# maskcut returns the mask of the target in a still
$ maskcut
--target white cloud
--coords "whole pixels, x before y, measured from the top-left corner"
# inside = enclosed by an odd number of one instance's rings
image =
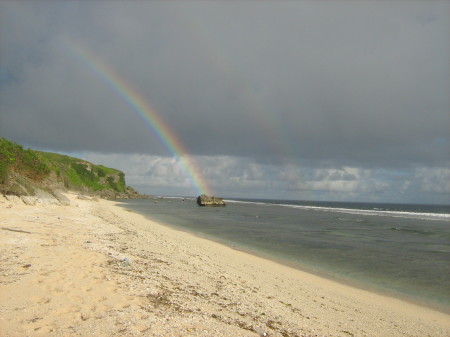
[[[450,168],[421,168],[416,170],[415,175],[415,179],[421,190],[425,192],[440,193],[450,193]]]
[[[302,173],[303,169],[300,167],[289,167],[281,177],[285,178],[291,189],[318,191],[350,193],[352,194],[364,192],[380,192],[387,188],[387,184],[373,175],[373,170],[353,167],[330,168],[308,169],[306,173]]]
[[[252,159],[229,156],[195,156],[191,158],[199,169],[200,179],[210,186],[217,195],[268,198],[274,197],[283,198],[326,198],[346,200],[352,199],[356,200],[373,199],[373,194],[378,194],[387,197],[394,192],[407,189],[411,183],[407,180],[397,181],[396,185],[389,182],[394,178],[381,174],[375,170],[352,167],[326,168],[317,169],[293,164],[280,165],[260,163]],[[186,172],[186,166],[180,165],[181,161],[171,157],[162,157],[143,154],[108,154],[86,153],[82,156],[89,161],[117,168],[125,171],[128,184],[150,194],[164,194],[164,190],[177,195],[190,195],[196,192],[192,180]]]

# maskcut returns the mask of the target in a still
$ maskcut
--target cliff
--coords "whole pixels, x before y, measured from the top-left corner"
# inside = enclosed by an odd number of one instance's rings
[[[75,191],[88,195],[111,199],[120,198],[142,198],[147,196],[140,194],[132,188],[126,186],[125,175],[122,171],[94,164],[80,159],[54,153],[37,151],[29,149],[25,149],[20,145],[0,137],[0,193],[5,195],[32,196],[50,194],[56,197],[59,190],[66,190]]]

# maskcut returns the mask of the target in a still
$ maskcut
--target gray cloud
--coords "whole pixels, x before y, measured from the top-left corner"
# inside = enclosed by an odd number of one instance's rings
[[[311,174],[308,179],[330,182],[311,186],[299,179],[298,188],[334,189],[340,181],[349,189],[359,176],[352,172],[339,171],[342,167],[402,171],[418,168],[441,169],[449,165],[450,141],[449,129],[450,121],[450,24],[447,15],[450,5],[444,2],[334,2],[133,2],[26,2],[4,1],[0,4],[0,90],[0,135],[31,146],[60,151],[92,151],[98,153],[139,153],[157,156],[171,155],[153,132],[119,96],[82,61],[74,57],[74,40],[111,67],[143,96],[173,131],[190,154],[201,156],[228,156],[254,167],[246,171],[245,180],[261,184],[262,178],[269,179],[270,165],[300,165],[322,175],[320,179]],[[229,178],[242,181],[244,174],[230,174]],[[338,170],[333,172],[320,172],[323,167]],[[440,175],[433,174],[434,179],[422,181],[437,181]]]
[[[450,191],[450,168],[433,169],[422,167],[415,169],[392,170],[378,169],[364,169],[356,167],[325,168],[297,166],[292,164],[282,165],[256,162],[250,158],[241,158],[229,156],[196,156],[192,159],[199,164],[201,177],[211,188],[214,193],[230,197],[250,197],[311,200],[336,200],[408,202],[448,203]],[[142,191],[153,194],[195,195],[196,191],[179,161],[173,158],[139,154],[112,154],[84,153],[79,155],[88,160],[121,169],[127,172],[127,182]]]

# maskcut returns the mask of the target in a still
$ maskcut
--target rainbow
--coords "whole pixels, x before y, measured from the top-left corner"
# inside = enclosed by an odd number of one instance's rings
[[[167,149],[180,163],[185,175],[190,181],[198,194],[203,194],[212,195],[212,191],[202,176],[199,168],[182,143],[177,136],[165,121],[160,117],[156,111],[128,81],[123,77],[119,75],[117,71],[96,55],[78,43],[71,41],[70,43],[64,42],[64,44],[71,53],[75,56],[115,92],[138,117],[158,138]]]

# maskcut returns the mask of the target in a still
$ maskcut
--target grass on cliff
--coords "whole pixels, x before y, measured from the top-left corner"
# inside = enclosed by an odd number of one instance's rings
[[[29,149],[25,149],[20,145],[6,139],[0,137],[0,185],[6,185],[14,172],[15,180],[18,180],[17,176],[25,177],[38,184],[45,178],[56,177],[56,183],[60,183],[69,189],[87,189],[95,191],[99,191],[107,189],[111,189],[118,192],[125,192],[126,188],[125,177],[124,173],[118,170],[98,165],[73,157],[47,152],[36,151]]]
[[[34,151],[30,149],[24,150],[22,146],[0,137],[0,183],[5,183],[10,172],[14,171],[34,181],[39,181],[50,173],[50,169],[46,162]]]
[[[55,172],[58,178],[63,181],[66,188],[79,188],[86,187],[94,191],[99,191],[107,189],[112,189],[118,192],[125,192],[126,188],[125,177],[124,173],[118,170],[99,165],[95,165],[89,162],[72,157],[48,152],[39,152],[42,157],[46,159]]]

